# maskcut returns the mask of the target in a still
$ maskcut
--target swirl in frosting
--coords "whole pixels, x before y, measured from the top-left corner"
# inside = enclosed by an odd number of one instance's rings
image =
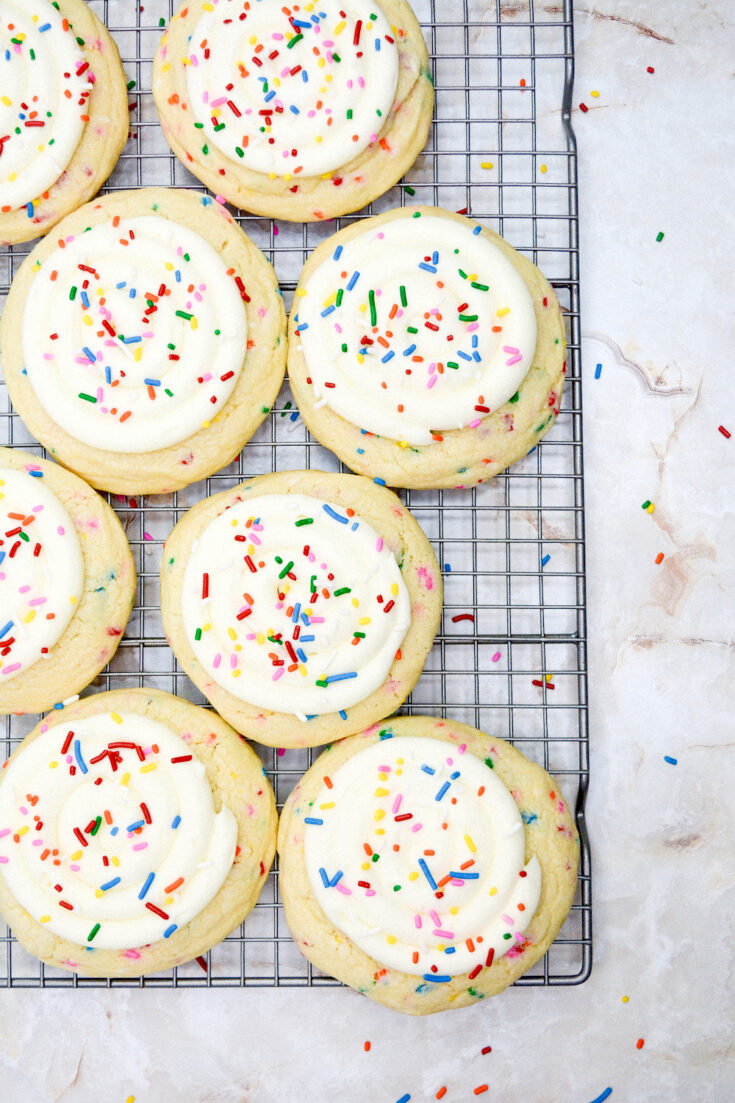
[[[233,865],[237,835],[236,818],[224,804],[217,814],[204,765],[170,727],[139,714],[110,712],[51,727],[22,748],[10,761],[0,783],[0,871],[15,899],[36,920],[58,936],[91,949],[127,950],[167,938],[197,916],[216,895]]]
[[[25,368],[37,399],[49,416],[78,442],[108,451],[138,453],[157,450],[178,443],[209,424],[229,399],[243,366],[247,343],[246,289],[208,242],[188,227],[155,214],[129,218],[115,217],[65,241],[47,257],[36,274],[23,312],[22,337]]]
[[[83,592],[84,568],[79,539],[73,522],[59,499],[44,483],[41,469],[30,465],[26,472],[2,466],[0,470],[0,679],[5,681],[25,671],[50,651],[68,626]]]
[[[398,52],[392,30],[379,8],[365,0],[320,0],[319,4],[284,6],[280,0],[221,0],[215,5],[205,4],[190,40],[190,53],[185,59],[190,102],[202,134],[202,153],[207,155],[209,143],[244,168],[286,179],[327,175],[352,161],[377,140],[392,107],[398,76]]]
[[[49,0],[0,0],[0,53],[3,58],[0,90],[0,210],[5,213],[28,204],[30,218],[33,214],[33,202],[55,183],[69,164],[81,138],[88,115],[88,100],[94,78],[67,20]]]
[[[318,266],[297,293],[296,325],[317,405],[323,405],[364,430],[408,445],[426,445],[442,437],[438,431],[479,426],[483,419],[514,397],[534,358],[537,332],[533,298],[519,273],[503,252],[472,223],[415,212],[413,217],[398,217],[369,228],[336,247],[333,255]]]
[[[200,535],[187,563],[182,588],[182,616],[189,643],[206,672],[232,695],[257,706],[302,717],[344,710],[371,695],[384,681],[411,623],[410,599],[395,556],[377,532],[352,509],[345,509],[309,495],[264,495],[239,501],[210,522]]]
[[[371,957],[386,966],[439,984],[466,972],[472,977],[511,950],[520,947],[540,899],[541,867],[535,855],[524,865],[525,837],[522,818],[509,791],[487,764],[462,748],[438,739],[409,736],[391,737],[388,729],[381,740],[355,753],[328,778],[305,818],[305,857],[309,881],[317,901],[328,919]]]

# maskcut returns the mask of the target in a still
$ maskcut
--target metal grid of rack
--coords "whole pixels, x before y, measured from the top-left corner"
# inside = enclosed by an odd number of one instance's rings
[[[238,221],[274,264],[288,306],[304,259],[325,237],[349,222],[400,204],[424,202],[467,213],[498,231],[543,269],[557,291],[568,322],[569,353],[567,383],[557,426],[529,456],[492,482],[472,490],[403,492],[402,496],[433,543],[446,578],[443,622],[420,682],[401,711],[416,714],[442,713],[508,739],[558,777],[568,800],[576,804],[582,847],[578,892],[569,919],[546,957],[517,983],[550,986],[582,983],[589,976],[592,956],[590,863],[583,815],[588,776],[584,530],[576,147],[570,121],[574,68],[572,0],[544,8],[532,0],[412,0],[430,50],[436,88],[436,112],[427,148],[402,182],[366,210],[334,223],[297,225],[240,214]],[[178,666],[164,638],[160,617],[158,572],[162,543],[183,512],[200,499],[267,471],[309,467],[339,471],[338,460],[307,434],[286,384],[269,416],[233,465],[177,493],[138,500],[110,497],[130,540],[140,577],[135,609],[115,659],[85,693],[145,684],[206,704]],[[336,986],[302,958],[290,939],[279,900],[276,868],[246,923],[204,957],[164,974],[138,980],[83,979],[46,967],[26,953],[0,924],[0,985],[17,987]],[[105,191],[150,185],[201,187],[167,149],[150,93],[152,60],[162,29],[172,14],[173,0],[90,0],[116,39],[130,81],[131,137]],[[259,749],[280,805],[318,751]],[[43,453],[14,413],[0,380],[0,442]],[[30,245],[0,249],[0,298],[4,295]],[[26,715],[5,720],[4,749],[8,755],[39,718]]]

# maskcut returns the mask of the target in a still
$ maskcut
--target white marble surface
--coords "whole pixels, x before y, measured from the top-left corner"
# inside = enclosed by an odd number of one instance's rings
[[[576,96],[591,108],[574,116],[580,146],[591,682],[592,788],[588,807],[595,871],[595,966],[589,983],[573,989],[514,989],[490,1003],[424,1020],[403,1019],[345,990],[4,992],[0,997],[0,1097],[4,1103],[45,1103],[56,1100],[164,1103],[372,1100],[430,1100],[446,1084],[445,1103],[474,1099],[474,1086],[489,1083],[487,1098],[505,1103],[588,1103],[610,1085],[613,1103],[725,1103],[734,1096],[732,975],[734,757],[732,604],[735,450],[733,265],[735,234],[732,207],[735,5],[727,0],[603,0],[576,6],[578,73]],[[645,498],[656,503],[652,516],[640,509]],[[729,442],[716,429],[722,423],[734,434]]]

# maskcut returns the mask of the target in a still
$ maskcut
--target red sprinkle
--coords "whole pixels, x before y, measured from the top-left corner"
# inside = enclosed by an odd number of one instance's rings
[[[655,71],[654,67],[650,66],[647,67],[647,71],[649,74],[653,74]]]
[[[487,1047],[483,1047],[481,1051],[482,1055],[486,1055],[492,1051],[492,1047],[490,1046],[485,1046]]]
[[[587,113],[588,109],[586,105],[582,102],[579,105],[580,110],[584,113]]]
[[[463,621],[469,621],[474,622],[474,614],[464,613],[452,617],[452,622],[455,623]]]
[[[644,1044],[644,1040],[643,1038],[639,1038],[636,1043],[636,1048],[640,1050],[641,1049],[643,1048]]]
[[[731,433],[722,425],[718,427],[718,430],[726,439],[730,439]]]

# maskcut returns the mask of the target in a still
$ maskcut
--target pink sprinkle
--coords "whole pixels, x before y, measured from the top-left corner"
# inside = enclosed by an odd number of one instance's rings
[[[149,541],[153,541],[153,537],[148,532],[144,531],[143,535],[145,540]]]
[[[16,663],[3,669],[2,674],[4,675],[9,674],[21,668],[21,663]]]
[[[481,423],[481,420],[482,419],[478,418],[473,420],[469,423],[469,428],[473,429],[478,427]]]
[[[272,681],[276,682],[284,675],[286,667],[278,667],[272,677]]]
[[[77,872],[82,868],[77,864],[71,864],[69,868],[73,872]]]
[[[496,663],[500,660],[501,656],[501,652],[496,652],[492,657],[492,663]]]
[[[35,846],[44,846],[44,842],[42,838],[37,838],[33,840],[32,845]]]
[[[506,914],[502,914],[501,919],[510,926],[514,926],[514,919]]]
[[[28,602],[29,606],[36,606],[41,605],[45,603],[47,599],[44,596],[39,598],[33,599]]]
[[[466,752],[467,745],[468,744],[464,743],[458,746],[458,753],[462,754]]]
[[[515,939],[521,944],[524,940],[524,936],[521,932],[516,931],[514,934]]]
[[[453,932],[449,932],[439,928],[432,930],[432,934],[436,936],[451,939],[455,938]]]
[[[4,837],[12,832],[10,828],[6,828],[1,830],[0,831],[0,838]]]
[[[147,842],[141,842],[135,845],[131,848],[135,851],[138,851],[147,848],[148,845]]]
[[[375,895],[376,895],[376,891],[371,889],[367,890],[366,889],[365,896],[367,897],[371,897]]]
[[[393,804],[392,811],[394,814],[397,813],[400,807],[402,799],[402,794],[398,794]]]
[[[441,927],[441,920],[436,911],[433,910],[428,913],[437,927]]]
[[[65,529],[61,526],[57,526],[57,533],[62,536],[65,535]]]
[[[335,886],[338,891],[345,895],[352,895],[351,890],[347,889],[341,882]]]
[[[0,863],[6,864],[10,859],[6,856],[0,856]]]
[[[378,537],[376,544],[376,548],[377,552],[381,552],[384,544],[384,542],[382,537]]]
[[[121,953],[121,956],[131,959],[137,960],[141,958],[141,954],[136,950],[130,949]]]
[[[512,357],[506,361],[506,366],[511,366],[521,361],[524,358],[519,354],[513,357]]]
[[[233,653],[230,657],[230,663],[231,669],[236,669],[238,665],[238,657],[236,653]]]
[[[412,833],[415,833],[422,829],[422,824],[418,823],[414,825],[413,825],[411,829]]]
[[[227,102],[227,97],[222,96],[217,99],[211,101],[210,106],[214,108],[218,107]]]
[[[285,753],[285,748],[277,748],[277,755],[280,757],[284,755]]]
[[[427,389],[431,389],[436,383],[438,379],[438,375],[432,375],[429,379],[426,385]]]
[[[220,666],[221,662],[221,654],[217,653],[214,657],[213,662],[213,666],[216,670]]]
[[[420,915],[416,914],[414,919],[415,925],[417,929],[421,929],[422,927],[422,919]]]

